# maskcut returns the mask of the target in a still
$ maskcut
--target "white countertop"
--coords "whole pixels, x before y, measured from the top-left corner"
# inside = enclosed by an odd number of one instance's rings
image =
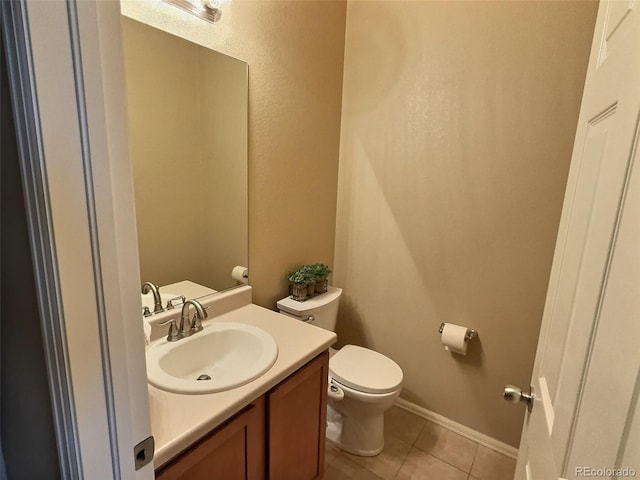
[[[278,345],[278,356],[274,365],[262,376],[246,385],[224,392],[201,395],[185,395],[166,392],[149,385],[149,395],[152,433],[155,439],[155,449],[154,466],[158,468],[183,450],[269,390],[323,351],[327,350],[337,339],[335,333],[316,327],[253,304],[248,304],[218,316],[203,323],[221,321],[243,323],[259,327],[271,334]]]
[[[177,295],[183,295],[188,299],[196,299],[210,294],[217,293],[217,291],[205,286],[196,283],[189,280],[184,280],[182,281],[165,285],[160,287],[160,290],[163,294],[166,291]]]

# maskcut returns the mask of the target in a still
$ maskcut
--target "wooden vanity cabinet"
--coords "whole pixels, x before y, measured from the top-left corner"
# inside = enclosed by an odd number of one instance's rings
[[[327,385],[328,375],[328,353],[324,352],[278,385],[267,394],[267,418],[268,478],[275,480],[302,480],[321,479],[324,472],[324,455],[326,424]]]
[[[243,479],[250,480],[263,480],[265,476],[265,406],[264,397],[261,397],[244,410],[195,444],[191,446],[176,459],[160,469],[156,474],[156,480],[210,480],[214,479],[227,480]]]
[[[324,471],[324,459],[328,366],[328,352],[323,352],[224,424],[187,449],[178,457],[156,472],[156,480],[260,480],[264,479],[279,480],[310,480],[322,478]]]

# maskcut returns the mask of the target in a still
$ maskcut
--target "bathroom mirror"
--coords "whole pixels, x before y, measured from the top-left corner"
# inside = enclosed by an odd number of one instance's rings
[[[141,277],[140,282],[152,282],[161,286],[160,293],[182,295],[192,298],[241,285],[232,275],[233,267],[248,265],[247,153],[248,65],[243,62],[121,15],[124,64],[128,112],[130,153],[133,171]],[[207,288],[185,291],[177,291],[185,280]]]

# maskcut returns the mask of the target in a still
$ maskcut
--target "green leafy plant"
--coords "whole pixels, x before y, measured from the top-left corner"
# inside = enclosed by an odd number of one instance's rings
[[[327,265],[319,263],[302,266],[298,270],[288,273],[286,277],[288,281],[293,283],[310,285],[325,280],[332,271]]]
[[[333,271],[327,265],[320,263],[312,264],[302,268],[305,269],[315,278],[315,281],[321,281],[327,278]]]
[[[287,276],[288,281],[299,284],[307,284],[314,283],[315,279],[311,273],[303,267],[302,267],[296,271],[290,272]]]

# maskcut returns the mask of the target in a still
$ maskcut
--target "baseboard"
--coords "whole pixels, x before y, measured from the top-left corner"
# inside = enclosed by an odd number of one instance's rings
[[[465,426],[420,406],[399,397],[394,404],[399,407],[434,423],[446,428],[467,438],[475,442],[516,460],[519,450],[512,446]]]

